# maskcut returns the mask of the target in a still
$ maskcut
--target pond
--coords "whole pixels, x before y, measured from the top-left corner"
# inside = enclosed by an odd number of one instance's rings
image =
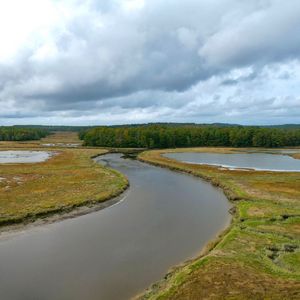
[[[43,151],[0,151],[0,162],[1,164],[12,163],[36,163],[45,161],[51,157],[51,153]]]
[[[37,299],[50,300],[80,300],[84,299],[95,300],[123,300],[128,299],[162,278],[169,268],[197,255],[203,247],[230,223],[230,204],[222,191],[197,178],[142,163],[138,161],[122,159],[119,154],[110,154],[97,158],[96,160],[125,174],[130,182],[130,187],[118,203],[105,209],[72,219],[32,228],[0,240],[0,299],[11,300]]]
[[[195,152],[191,153],[188,152],[184,153],[169,153],[163,154],[163,156],[184,162],[198,164],[202,164],[218,166],[231,169],[249,169],[271,171],[291,171],[300,172],[300,160],[294,158],[290,156],[286,155],[263,153],[236,153],[232,154],[210,153],[197,153]]]

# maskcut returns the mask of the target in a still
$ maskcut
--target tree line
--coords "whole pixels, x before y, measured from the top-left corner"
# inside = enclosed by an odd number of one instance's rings
[[[38,140],[48,135],[50,132],[44,129],[34,128],[30,128],[10,127],[0,127],[0,141],[21,141],[34,140]]]
[[[300,146],[300,129],[285,129],[241,126],[225,127],[184,125],[186,126],[150,125],[145,125],[141,126],[133,126],[113,127],[105,126],[82,131],[78,134],[86,146],[119,147],[152,148],[194,147],[199,146],[213,146],[236,147],[267,147]]]
[[[19,128],[23,128],[37,129],[41,129],[53,132],[57,131],[66,132],[78,132],[84,130],[86,130],[97,127],[99,126],[74,126],[56,125],[15,125],[11,127]]]

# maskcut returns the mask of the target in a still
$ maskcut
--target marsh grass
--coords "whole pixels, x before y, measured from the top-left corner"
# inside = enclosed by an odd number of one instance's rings
[[[209,181],[214,185],[222,188],[235,207],[235,212],[230,228],[209,247],[207,251],[197,259],[173,270],[166,279],[158,283],[139,298],[144,299],[278,299],[300,299],[300,173],[273,172],[259,171],[245,171],[220,169],[216,167],[179,162],[162,156],[164,152],[207,152],[230,153],[234,151],[243,151],[243,149],[221,148],[193,148],[189,149],[156,150],[143,152],[139,155],[139,159],[152,164],[195,175]],[[293,156],[299,159],[299,154]]]
[[[51,158],[43,163],[25,164],[0,164],[0,225],[4,225],[33,220],[37,218],[65,211],[69,211],[73,208],[105,201],[119,194],[126,189],[128,182],[125,176],[116,171],[104,167],[94,162],[91,157],[107,152],[106,150],[100,149],[68,149],[55,147],[54,149],[47,149],[47,151],[52,151],[56,154]],[[33,148],[31,143],[10,143],[1,143],[0,150],[19,148],[26,150],[34,149],[37,150],[46,150],[37,144]],[[47,137],[47,142],[65,142],[76,141],[75,135],[69,135],[64,133]],[[46,141],[41,141],[38,143],[43,143]]]

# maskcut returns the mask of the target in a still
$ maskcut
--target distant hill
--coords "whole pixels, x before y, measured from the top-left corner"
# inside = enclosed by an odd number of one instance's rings
[[[282,125],[276,125],[262,126],[260,127],[271,128],[275,128],[290,129],[300,129],[300,124],[284,124]]]
[[[42,129],[50,131],[73,131],[78,132],[82,130],[86,130],[99,126],[68,126],[44,125],[15,125],[12,127],[21,128],[40,129]]]
[[[61,125],[63,126],[57,125],[16,125],[12,127],[21,128],[31,128],[44,129],[50,131],[74,131],[78,132],[83,130],[87,130],[98,127],[109,127],[113,128],[132,127],[155,126],[180,127],[194,126],[205,127],[216,127],[220,128],[233,127],[256,127],[267,128],[290,129],[300,129],[300,124],[292,124],[270,125],[245,125],[225,123],[187,123],[165,122],[155,122],[153,123],[130,124],[114,125],[109,125],[105,126],[101,125],[87,126],[69,126]]]
[[[231,127],[242,126],[238,124],[218,123],[186,123],[166,122],[154,122],[152,123],[148,123],[132,124],[112,125],[106,127],[110,127],[114,128],[119,127],[133,127],[152,126],[165,126],[170,127],[193,126],[206,127],[210,126],[217,127]]]

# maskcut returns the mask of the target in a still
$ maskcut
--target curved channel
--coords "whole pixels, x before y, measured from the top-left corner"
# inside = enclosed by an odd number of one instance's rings
[[[130,182],[130,187],[118,204],[105,209],[72,219],[32,228],[9,237],[0,240],[0,299],[13,300],[35,299],[52,300],[86,299],[93,300],[119,300],[129,299],[156,281],[162,278],[169,268],[197,255],[203,246],[230,222],[229,210],[230,204],[222,192],[208,183],[191,176],[148,165],[138,161],[122,159],[120,154],[108,154],[96,160],[125,174]]]

